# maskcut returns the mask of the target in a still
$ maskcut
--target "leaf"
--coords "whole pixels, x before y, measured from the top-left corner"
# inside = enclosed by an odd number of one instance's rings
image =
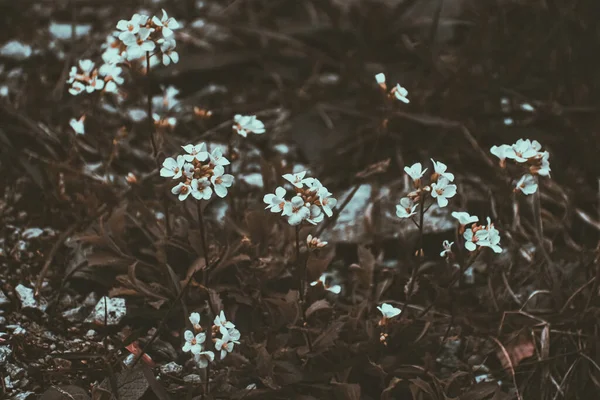
[[[420,378],[410,380],[411,384],[409,386],[414,399],[422,398],[421,393],[428,395],[426,398],[433,400],[437,398],[435,391],[430,384]]]
[[[118,267],[123,266],[127,266],[131,261],[120,256],[112,252],[99,250],[94,252],[91,254],[86,256],[87,265],[90,267],[95,266],[114,266]]]
[[[370,250],[363,246],[358,246],[358,254],[359,264],[361,268],[360,273],[362,276],[362,282],[367,289],[370,289],[373,281],[373,277],[375,266],[376,261],[373,255]]]
[[[484,382],[474,385],[466,392],[462,394],[457,398],[460,400],[483,400],[487,398],[493,394],[497,391],[499,387],[496,382]]]
[[[336,256],[335,246],[331,246],[327,251],[322,250],[318,252],[312,252],[308,255],[307,264],[307,278],[309,282],[315,281],[326,271],[328,267]],[[318,255],[315,253],[319,253]]]
[[[316,301],[309,306],[305,313],[306,318],[310,317],[314,312],[321,310],[327,309],[331,309],[332,308],[330,304],[325,299],[321,299]]]
[[[499,350],[497,354],[503,368],[509,371],[517,367],[518,364],[524,359],[533,356],[535,350],[535,346],[529,336],[521,335],[516,339],[505,346],[506,352]],[[507,353],[511,360],[507,360],[505,354]]]
[[[213,314],[216,315],[222,310],[224,310],[224,306],[222,301],[218,292],[212,289],[208,288],[207,288],[209,296],[209,303],[211,307]]]
[[[149,387],[149,384],[144,375],[143,369],[141,365],[137,365],[133,370],[122,370],[116,377],[116,385],[118,390],[119,400],[138,400],[143,396]],[[98,386],[105,391],[110,391],[109,379],[107,378]]]
[[[333,345],[335,341],[338,337],[340,332],[344,325],[344,322],[339,321],[335,321],[320,335],[314,340],[313,345],[313,353],[318,353],[322,352],[326,350]]]
[[[169,395],[164,387],[157,381],[155,376],[151,369],[147,365],[142,365],[142,370],[146,379],[150,386],[153,392],[159,400],[171,400]]]
[[[302,371],[298,367],[291,363],[287,361],[275,361],[274,364],[273,374],[276,382],[283,386],[300,382],[303,380],[303,375]]]
[[[71,385],[64,386],[53,386],[44,392],[40,398],[40,400],[89,400],[90,398],[86,390],[80,387]]]
[[[382,391],[381,396],[381,400],[394,400],[393,392],[396,387],[402,380],[396,377],[392,377],[392,378],[387,387]]]
[[[333,383],[333,391],[336,399],[341,400],[360,400],[361,392],[360,385],[356,384],[338,383]]]

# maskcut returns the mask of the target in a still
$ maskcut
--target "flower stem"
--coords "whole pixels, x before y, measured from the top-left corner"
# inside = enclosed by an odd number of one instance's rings
[[[210,361],[209,361],[205,371],[206,373],[205,388],[204,393],[207,398],[209,396],[209,392],[210,386],[209,387],[210,375],[210,365],[211,365]],[[203,397],[204,399],[204,396]]]
[[[205,264],[204,272],[202,276],[202,283],[205,287],[207,283],[208,270],[209,266],[209,257],[205,226],[202,209],[200,201],[196,201],[199,225],[201,238],[201,243],[202,245]]]
[[[534,222],[537,234],[541,244],[543,245],[543,227],[541,213],[540,187],[538,178],[538,189],[533,194],[532,202],[533,214]]]
[[[423,194],[421,201],[420,199],[419,216],[419,222],[418,226],[419,230],[419,234],[418,245],[416,255],[416,262],[413,268],[406,292],[406,301],[404,305],[401,310],[401,316],[412,296],[415,286],[420,263],[423,257],[423,240],[424,235],[423,230],[425,209],[426,193],[422,192]]]
[[[149,131],[152,148],[154,157],[158,167],[160,167],[158,157],[158,150],[154,135],[153,109],[152,108],[152,97],[150,80],[149,76],[151,67],[150,62],[150,53],[148,50],[146,53],[146,62],[147,96],[147,116],[149,127]]]
[[[296,259],[296,264],[300,270],[299,287],[300,296],[299,297],[299,307],[301,311],[302,317],[302,323],[303,327],[307,325],[306,319],[305,308],[305,292],[307,277],[307,261],[301,264],[300,259],[300,225],[295,226],[295,237]],[[308,332],[304,330],[304,336],[308,347],[310,352],[312,352],[312,341]]]

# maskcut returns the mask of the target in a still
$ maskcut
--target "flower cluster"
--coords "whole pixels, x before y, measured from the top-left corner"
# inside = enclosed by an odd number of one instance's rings
[[[256,118],[256,116],[246,116],[238,114],[234,116],[234,121],[233,130],[240,135],[247,138],[248,133],[261,134],[265,133],[265,127],[264,123]]]
[[[398,84],[396,84],[388,93],[389,98],[394,98],[406,104],[410,102],[408,98],[408,92],[405,88]],[[376,81],[383,91],[387,92],[388,89],[386,83],[386,79],[385,74],[381,73],[375,75]]]
[[[191,313],[189,319],[193,327],[193,331],[187,329],[184,334],[185,343],[181,349],[185,352],[191,352],[194,356],[195,361],[200,368],[206,368],[210,362],[213,362],[215,358],[214,352],[205,349],[206,335],[200,323],[201,318],[199,313]],[[223,310],[214,318],[212,329],[214,347],[215,351],[219,351],[221,360],[229,353],[233,351],[234,344],[239,344],[240,333],[232,322],[226,320]],[[219,338],[215,337],[218,333],[222,336]]]
[[[541,151],[542,146],[537,140],[520,139],[512,145],[508,145],[494,146],[490,149],[491,153],[500,159],[500,165],[503,169],[506,165],[506,158],[523,165],[527,168],[527,172],[518,180],[515,186],[515,191],[520,191],[526,195],[532,194],[536,192],[538,187],[537,176],[549,176],[551,171],[549,163],[549,153],[546,151]]]
[[[205,143],[201,143],[197,145],[189,144],[181,147],[185,150],[186,154],[178,155],[176,159],[170,157],[164,160],[160,173],[162,177],[170,178],[180,181],[170,190],[173,194],[178,195],[179,201],[184,201],[190,194],[197,200],[207,200],[211,198],[213,191],[213,187],[216,195],[222,198],[226,196],[228,192],[227,188],[231,187],[233,183],[233,176],[225,173],[224,166],[230,163],[223,155],[220,148],[216,148],[209,154]]]
[[[323,220],[325,214],[330,218],[333,214],[333,209],[337,203],[337,199],[333,198],[327,188],[323,186],[317,178],[306,177],[306,171],[295,174],[286,174],[282,177],[293,185],[296,195],[290,200],[285,199],[287,192],[285,188],[281,187],[276,188],[275,193],[265,195],[263,200],[267,205],[267,209],[274,213],[282,212],[282,216],[287,217],[288,223],[293,226],[299,225],[305,221],[311,224],[315,225]]]
[[[164,65],[169,65],[171,62],[176,63],[180,60],[178,54],[175,50],[176,44],[173,30],[179,28],[179,23],[173,18],[169,16],[163,8],[161,18],[155,16],[151,17],[135,13],[130,20],[120,20],[117,24],[118,34],[118,38],[126,47],[126,51],[120,51],[117,56],[116,51],[112,51],[116,59],[122,57],[128,61],[132,61],[140,58],[146,55],[146,53],[154,52],[158,47],[162,56],[162,61]]]
[[[460,229],[459,232],[462,233],[465,241],[464,246],[468,251],[475,251],[479,245],[479,247],[488,247],[497,253],[501,253],[503,249],[499,246],[500,242],[500,233],[491,222],[489,216],[487,219],[487,225],[477,225],[478,217],[472,216],[465,212],[453,212],[452,216],[458,220],[460,225]],[[472,226],[467,228],[467,224]],[[442,254],[446,255],[447,253],[442,252]]]
[[[434,169],[434,173],[430,176],[430,185],[423,185],[422,178],[427,170],[427,168],[423,170],[421,163],[416,163],[409,167],[404,168],[405,172],[413,180],[414,191],[410,192],[407,196],[401,199],[399,205],[396,206],[396,215],[400,218],[410,218],[416,215],[416,211],[417,207],[427,193],[436,200],[439,207],[444,207],[448,205],[448,198],[453,197],[456,193],[456,185],[451,183],[454,179],[454,175],[447,171],[447,166],[441,162],[437,162],[432,159]]]
[[[77,67],[72,65],[67,83],[71,85],[68,92],[74,96],[84,92],[91,93],[95,91],[100,91],[113,93],[117,93],[118,87],[125,80],[120,76],[122,69],[115,65],[104,64],[99,68],[95,68],[95,63],[89,59],[79,60]]]

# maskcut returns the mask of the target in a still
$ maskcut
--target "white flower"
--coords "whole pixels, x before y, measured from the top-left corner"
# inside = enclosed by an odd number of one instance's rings
[[[221,310],[219,314],[215,316],[213,324],[219,327],[224,327],[229,330],[235,328],[235,326],[232,322],[227,320],[226,318],[223,310]]]
[[[393,93],[397,100],[399,100],[406,104],[410,102],[408,98],[407,97],[408,93],[407,89],[406,89],[398,84],[390,91]]]
[[[382,313],[383,317],[387,319],[392,318],[400,314],[401,310],[387,303],[383,303],[382,305],[377,307],[380,312]]]
[[[176,160],[170,157],[165,159],[163,163],[162,167],[160,171],[160,176],[165,177],[171,177],[176,180],[182,176],[183,167],[185,162],[184,156],[179,155]]]
[[[121,50],[117,47],[108,47],[102,54],[102,60],[103,60],[105,64],[116,64],[124,62],[125,58]]]
[[[308,182],[312,182],[313,178],[304,178],[306,174],[306,171],[304,171],[294,174],[284,174],[282,177],[289,182],[294,186],[298,188],[302,188],[304,184]]]
[[[467,229],[463,234],[463,238],[465,239],[465,243],[464,245],[467,250],[471,251],[475,251],[476,249],[476,244],[478,240],[477,236],[473,234],[473,233],[472,229]]]
[[[135,13],[129,21],[127,20],[119,20],[116,26],[119,31],[122,31],[119,36],[119,40],[123,40],[121,36],[125,33],[136,34],[138,33],[142,24],[142,15]]]
[[[219,165],[223,166],[231,164],[230,163],[230,161],[222,155],[222,152],[220,148],[215,148],[210,155],[209,154],[211,163],[215,165],[215,166]]]
[[[451,246],[455,243],[453,242],[449,242],[448,240],[444,240],[442,244],[444,249],[440,254],[441,257],[446,257],[452,254]]]
[[[321,206],[326,215],[330,218],[333,214],[333,209],[337,203],[337,201],[335,198],[331,197],[331,193],[324,187],[320,187],[317,192]],[[319,181],[315,179],[317,182]]]
[[[99,74],[105,77],[105,81],[106,80],[114,81],[116,84],[120,85],[124,83],[124,78],[119,75],[122,73],[122,68],[117,65],[113,64],[109,64],[105,63],[105,64],[101,65],[99,69]]]
[[[306,241],[307,243],[307,247],[310,249],[317,249],[325,247],[328,243],[327,241],[322,241],[317,237],[313,237],[310,233],[307,237]]]
[[[308,222],[314,225],[318,224],[318,223],[323,221],[324,217],[324,215],[320,207],[315,204],[306,203],[305,206],[308,207],[310,212],[306,222]]]
[[[445,178],[440,178],[439,180],[431,185],[431,196],[437,199],[438,207],[444,207],[448,205],[448,198],[453,197],[456,193],[456,185],[452,184]]]
[[[189,319],[189,320],[193,326],[194,330],[197,331],[197,332],[202,330],[202,328],[200,324],[200,320],[201,318],[199,313],[195,312],[194,312],[190,314]]]
[[[489,216],[487,219],[488,224],[485,228],[478,231],[475,235],[479,234],[481,232],[477,244],[483,247],[490,247],[493,251],[497,253],[501,253],[503,251],[499,245],[500,241],[500,234],[498,230],[494,226],[491,222]]]
[[[158,41],[160,45],[160,49],[162,53],[162,63],[166,66],[173,62],[174,64],[178,63],[179,59],[179,54],[175,50],[176,46],[176,42],[174,38],[169,38],[167,39],[161,39]]]
[[[416,209],[418,204],[413,202],[409,197],[405,197],[400,200],[400,204],[396,206],[396,215],[400,218],[409,218],[416,215]]]
[[[529,174],[524,174],[517,183],[515,190],[517,191],[521,191],[523,194],[528,195],[532,194],[536,192],[538,188],[538,184],[536,178]]]
[[[198,333],[196,336],[192,331],[186,330],[184,334],[184,339],[185,337],[186,342],[182,348],[183,352],[190,352],[190,350],[192,354],[199,354],[202,350],[202,343],[204,343],[206,339],[206,336],[204,332]]]
[[[163,14],[160,20],[155,15],[152,19],[152,22],[156,25],[162,27],[162,33],[165,38],[173,35],[173,30],[180,27],[179,23],[172,17],[168,17],[167,13],[163,8],[162,10]]]
[[[461,225],[467,225],[478,221],[478,217],[476,216],[471,216],[469,213],[465,212],[452,212],[452,214],[451,214],[454,218],[458,220]]]
[[[515,153],[513,149],[510,145],[502,144],[504,145],[498,146],[492,146],[490,150],[491,153],[500,159],[501,166],[502,165],[504,165],[505,159],[508,158],[513,158],[515,157]]]
[[[97,76],[93,76],[95,77],[90,78],[86,87],[86,92],[91,93],[97,90],[102,90],[104,87],[104,80],[100,79],[99,80]]]
[[[305,204],[303,199],[299,196],[294,196],[291,201],[285,203],[284,208],[282,215],[284,216],[288,216],[288,223],[293,226],[299,225],[301,222],[310,217],[310,210]]]
[[[178,200],[182,201],[186,200],[189,195],[192,191],[192,188],[184,183],[179,182],[176,186],[172,188],[171,192],[176,195],[178,195]]]
[[[454,176],[452,173],[446,172],[447,168],[445,164],[441,162],[437,162],[432,159],[430,160],[432,161],[434,168],[434,173],[438,175],[445,178],[450,182],[454,181]]]
[[[220,326],[220,333],[223,336],[215,341],[215,350],[220,351],[220,358],[222,359],[229,353],[233,351],[234,343],[239,345],[239,341],[233,338],[230,334],[227,328]]]
[[[127,47],[127,60],[130,61],[137,59],[143,56],[146,52],[150,52],[154,50],[156,46],[155,42],[149,39],[150,34],[155,30],[152,28],[140,28],[139,32],[136,35],[129,32],[125,32],[119,37]]]
[[[84,128],[85,115],[83,115],[78,119],[72,118],[70,121],[70,125],[76,134],[82,135],[85,134],[85,126]]]
[[[519,139],[512,147],[514,154],[507,154],[507,157],[513,159],[518,162],[524,163],[530,158],[534,157],[537,153],[536,147],[539,143],[534,144],[528,139]]]
[[[385,88],[386,78],[385,74],[383,73],[379,73],[375,75],[376,82],[381,86]]]
[[[233,128],[240,136],[247,137],[247,133],[262,134],[266,132],[265,128],[264,123],[256,118],[256,116],[246,116],[238,114],[234,116],[234,123]]]
[[[213,352],[211,351],[203,351],[199,353],[194,355],[194,360],[198,366],[200,368],[204,368],[208,367],[209,363],[214,361],[215,356]]]
[[[416,163],[409,167],[405,167],[404,170],[415,182],[421,179],[426,171],[427,171],[427,167],[425,170],[422,170],[422,167],[421,163]]]
[[[539,165],[534,165],[530,166],[530,173],[545,176],[549,176],[551,171],[549,163],[549,158],[550,154],[546,151],[537,154],[536,158],[541,159]]]
[[[322,284],[325,289],[326,290],[332,293],[336,294],[340,294],[342,289],[340,285],[331,285],[327,284],[328,278],[332,275],[328,273],[323,273],[319,278],[318,280],[310,283],[311,286],[315,286],[319,284]]]
[[[182,146],[183,150],[189,154],[183,155],[185,161],[191,162],[195,159],[201,162],[206,160],[209,156],[206,147],[206,143],[202,143],[195,145],[189,144],[185,146]]]
[[[83,92],[86,88],[86,86],[82,83],[78,81],[74,81],[69,89],[69,93],[72,95],[77,95]]]
[[[90,75],[95,67],[95,63],[88,59],[83,59],[78,62],[79,67],[86,75]]]
[[[211,181],[213,184],[215,193],[220,197],[223,198],[227,195],[227,188],[232,186],[233,182],[233,176],[230,174],[225,174],[224,167],[220,165],[216,165],[213,170],[213,176],[211,177]]]
[[[266,206],[265,209],[270,209],[271,212],[275,213],[283,211],[284,206],[286,202],[285,198],[284,198],[286,194],[286,190],[282,187],[277,187],[274,194],[270,194],[272,193],[266,194],[263,198],[263,202],[267,204],[267,208]]]
[[[211,198],[212,194],[212,189],[210,186],[210,181],[206,178],[202,178],[200,179],[193,179],[191,182],[191,192],[193,197],[198,200],[203,200],[201,199],[207,200]]]

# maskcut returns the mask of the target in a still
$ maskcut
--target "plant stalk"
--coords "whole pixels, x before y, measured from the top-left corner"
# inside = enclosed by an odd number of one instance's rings
[[[202,276],[202,282],[203,286],[206,286],[207,282],[209,263],[209,255],[206,234],[205,224],[204,222],[203,213],[200,201],[196,201],[199,225],[204,258],[205,263],[205,267],[204,272]]]

